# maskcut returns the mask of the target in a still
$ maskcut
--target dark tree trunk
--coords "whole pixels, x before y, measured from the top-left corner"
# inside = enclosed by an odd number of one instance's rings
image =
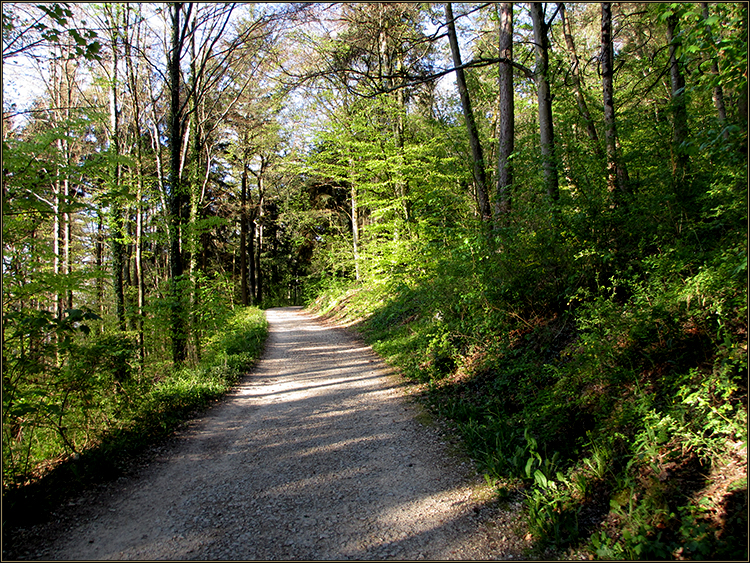
[[[619,198],[618,193],[623,193],[626,188],[627,175],[623,165],[618,161],[616,125],[613,82],[614,68],[614,54],[612,38],[612,26],[611,3],[602,3],[601,38],[601,65],[605,131],[605,138],[607,161],[607,187],[612,199],[612,204],[617,205]]]
[[[600,159],[604,160],[604,152],[601,145],[596,128],[584,96],[580,74],[580,65],[570,24],[566,16],[566,11],[564,3],[559,3],[563,33],[571,64],[571,72],[576,101],[579,111],[585,122],[588,136],[592,142],[595,152]]]
[[[559,180],[555,156],[554,135],[552,113],[552,98],[549,80],[549,47],[548,26],[544,18],[544,5],[540,3],[531,3],[530,8],[533,25],[536,56],[536,63],[535,72],[537,87],[538,109],[543,172],[546,189],[549,199],[555,202],[559,197]]]
[[[258,238],[257,241],[256,264],[256,303],[261,304],[263,299],[263,278],[261,264],[261,256],[263,245],[263,227],[262,222],[257,225],[257,234]]]
[[[103,243],[104,239],[103,228],[103,218],[101,211],[97,210],[97,232],[95,250],[95,260],[97,271],[101,271],[103,264]],[[104,292],[103,281],[101,277],[97,276],[96,281],[96,300],[98,313],[101,317],[104,313]]]
[[[172,41],[168,57],[169,88],[170,96],[168,124],[170,154],[168,204],[169,219],[168,223],[169,237],[169,273],[172,295],[171,329],[173,360],[175,364],[182,364],[186,358],[187,336],[185,330],[185,323],[181,305],[182,300],[181,283],[184,268],[181,251],[180,237],[184,211],[184,196],[180,181],[181,155],[183,135],[182,126],[182,110],[180,98],[180,62],[184,38],[181,32],[180,19],[183,3],[170,4]]]
[[[513,69],[509,61],[513,59],[513,3],[504,2],[499,4],[499,57],[508,61],[499,63],[499,98],[498,165],[497,194],[495,210],[496,220],[510,212],[511,206],[513,175],[513,165],[511,159],[514,148],[515,123],[514,118],[514,92]]]
[[[674,182],[678,184],[684,180],[688,170],[689,157],[685,146],[689,136],[687,106],[685,92],[685,80],[677,54],[680,44],[680,39],[678,35],[678,17],[675,13],[666,18],[667,30],[667,38],[669,42],[670,74],[673,122],[673,136],[672,143],[673,161],[672,165]]]
[[[467,128],[473,164],[473,175],[475,180],[479,210],[483,221],[490,221],[491,213],[487,189],[487,183],[484,165],[484,158],[466,82],[464,70],[460,68],[462,64],[455,26],[451,3],[445,3],[445,11],[448,29],[448,34],[456,75],[456,80]]]
[[[124,288],[125,252],[125,247],[123,243],[124,233],[124,225],[123,210],[118,202],[121,173],[119,158],[121,151],[120,142],[118,104],[118,58],[117,35],[112,33],[112,72],[109,96],[110,112],[110,149],[116,159],[110,172],[111,176],[111,184],[110,189],[114,198],[111,210],[113,228],[111,236],[113,286],[115,297],[116,315],[119,329],[123,331],[126,329]],[[112,15],[112,26],[118,25]]]
[[[257,299],[255,257],[255,246],[254,242],[255,238],[255,230],[256,228],[254,219],[255,213],[255,211],[249,219],[248,224],[247,253],[249,270],[248,275],[250,287],[249,288],[249,298],[252,304],[258,303]]]
[[[717,83],[713,90],[712,98],[717,112],[718,120],[723,129],[722,134],[725,140],[729,140],[729,132],[725,127],[727,118],[723,90],[721,85]],[[719,69],[718,62],[716,57],[712,57],[711,64],[711,73],[718,77],[719,73]],[[703,19],[708,20],[709,16],[709,8],[707,2],[701,2]],[[713,42],[710,26],[707,26],[707,32],[709,40]]]

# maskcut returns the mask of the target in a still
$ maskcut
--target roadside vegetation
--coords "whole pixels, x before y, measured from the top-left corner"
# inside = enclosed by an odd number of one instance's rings
[[[47,345],[44,356],[4,357],[5,368],[10,373],[27,373],[33,361],[34,372],[44,376],[17,381],[16,387],[4,390],[3,424],[21,418],[24,422],[22,435],[10,435],[3,445],[4,521],[19,526],[42,518],[64,500],[96,483],[104,482],[121,474],[131,460],[142,455],[145,449],[171,435],[182,424],[220,398],[235,385],[242,375],[248,373],[261,354],[267,333],[267,323],[263,311],[255,307],[223,311],[205,342],[202,358],[194,364],[176,369],[152,364],[140,365],[136,359],[137,349],[129,333],[99,334],[97,330],[101,323],[91,315],[84,321],[64,327],[52,322],[40,323],[33,337],[38,341],[60,342],[59,346]],[[67,319],[77,318],[78,312],[70,311]]]
[[[671,215],[669,204],[615,214],[608,220],[638,224],[638,237],[624,238],[612,255],[585,244],[586,234],[574,216],[560,218],[559,226],[528,230],[526,221],[483,236],[457,227],[447,245],[416,244],[399,256],[399,264],[386,279],[375,275],[365,281],[331,284],[310,300],[313,309],[355,323],[367,341],[419,388],[422,401],[436,414],[451,422],[501,499],[523,493],[528,525],[540,547],[582,549],[602,559],[745,559],[747,552],[747,305],[744,196],[714,193],[702,198],[703,210],[687,220]],[[386,260],[372,261],[372,268],[387,267]],[[721,206],[721,227],[712,217]],[[730,189],[744,190],[743,180]]]

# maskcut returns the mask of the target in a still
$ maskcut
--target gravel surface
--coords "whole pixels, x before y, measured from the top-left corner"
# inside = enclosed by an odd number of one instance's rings
[[[521,559],[528,544],[515,534],[519,505],[499,506],[467,460],[455,457],[437,427],[419,424],[419,407],[407,399],[397,376],[366,346],[347,331],[310,316],[297,307],[267,310],[270,331],[264,356],[250,375],[224,400],[177,434],[151,463],[134,477],[121,479],[69,510],[81,512],[53,543],[28,557],[59,560],[102,559],[358,560],[371,559]]]

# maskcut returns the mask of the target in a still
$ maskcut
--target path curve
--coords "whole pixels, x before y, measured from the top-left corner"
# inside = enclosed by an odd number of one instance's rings
[[[498,510],[467,465],[450,456],[437,431],[416,422],[417,408],[406,399],[397,379],[371,350],[346,331],[310,316],[297,307],[267,310],[270,331],[265,353],[256,367],[227,398],[179,433],[156,461],[119,488],[117,494],[102,495],[83,522],[69,532],[45,558],[56,559],[230,559],[235,560],[304,559],[519,559],[524,545],[510,532],[516,515]]]

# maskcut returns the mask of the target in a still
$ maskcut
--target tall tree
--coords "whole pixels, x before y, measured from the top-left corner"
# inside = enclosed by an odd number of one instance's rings
[[[579,111],[585,123],[588,136],[592,143],[597,156],[603,160],[604,155],[594,121],[591,115],[584,95],[580,64],[570,23],[567,13],[566,7],[564,3],[558,3],[558,7],[561,18],[563,33],[568,54],[570,60],[572,81],[577,104]]]
[[[680,14],[678,9],[667,11],[666,28],[669,52],[669,61],[673,125],[672,148],[672,166],[673,178],[676,185],[683,182],[687,173],[689,161],[689,157],[686,145],[689,134],[688,123],[687,102],[685,88],[686,84],[680,57],[681,38],[679,34],[679,24]]]
[[[718,80],[719,74],[718,58],[712,55],[711,60],[711,72],[716,78],[716,83],[713,88],[712,97],[717,113],[719,123],[723,128],[722,135],[725,140],[729,140],[729,132],[726,128],[727,115],[725,106],[723,89],[721,84]],[[708,2],[701,2],[703,19],[708,23],[710,15]],[[706,33],[708,41],[714,42],[713,36],[710,25],[706,25]]]
[[[555,146],[552,110],[552,97],[549,76],[549,27],[551,22],[545,20],[545,3],[530,3],[531,16],[533,25],[534,43],[536,57],[535,76],[537,88],[538,114],[544,180],[548,197],[552,201],[557,201],[559,194],[559,182],[555,151]]]
[[[607,161],[607,188],[613,199],[613,205],[617,202],[618,196],[615,192],[623,193],[626,189],[627,175],[624,166],[619,162],[617,152],[617,140],[613,82],[614,74],[614,51],[612,37],[612,18],[611,3],[606,2],[601,4],[601,66],[603,97],[605,132],[605,138]]]
[[[480,214],[483,221],[489,221],[492,215],[489,201],[483,151],[480,141],[462,63],[451,2],[447,2],[445,6],[445,15],[447,24],[449,41],[455,70],[456,80],[466,125],[472,157],[472,168]]]
[[[499,31],[498,38],[499,56],[501,60],[499,64],[499,84],[498,107],[499,118],[498,137],[498,158],[497,191],[495,210],[496,222],[502,216],[510,213],[513,181],[513,165],[511,157],[514,150],[515,136],[515,114],[513,68],[511,64],[513,57],[513,3],[502,1],[499,5]]]
[[[104,4],[105,21],[109,35],[111,63],[109,70],[109,111],[110,115],[108,132],[109,144],[109,151],[111,159],[109,196],[111,225],[112,272],[116,314],[120,330],[126,330],[125,308],[124,278],[125,260],[125,228],[122,205],[121,184],[122,165],[120,160],[121,154],[121,143],[119,95],[120,84],[119,75],[119,61],[120,31],[123,27],[122,8],[119,4]]]
[[[187,347],[186,321],[182,309],[182,278],[184,271],[181,243],[181,231],[184,223],[187,200],[181,177],[185,110],[181,97],[181,73],[180,64],[189,28],[189,22],[193,4],[177,2],[169,5],[171,43],[167,55],[169,104],[168,125],[168,140],[170,152],[168,186],[168,226],[171,293],[171,321],[172,355],[175,364],[182,364],[186,357]],[[180,22],[184,11],[184,22]]]
[[[124,10],[123,44],[126,67],[126,77],[132,105],[132,127],[134,136],[136,189],[136,201],[135,205],[136,219],[135,246],[135,274],[137,290],[137,301],[138,315],[137,326],[141,366],[145,359],[144,311],[146,297],[143,252],[144,214],[144,176],[145,172],[144,155],[144,133],[142,129],[142,121],[144,113],[137,74],[137,64],[132,48],[141,44],[143,18],[140,11],[140,5],[135,9],[127,2]]]

